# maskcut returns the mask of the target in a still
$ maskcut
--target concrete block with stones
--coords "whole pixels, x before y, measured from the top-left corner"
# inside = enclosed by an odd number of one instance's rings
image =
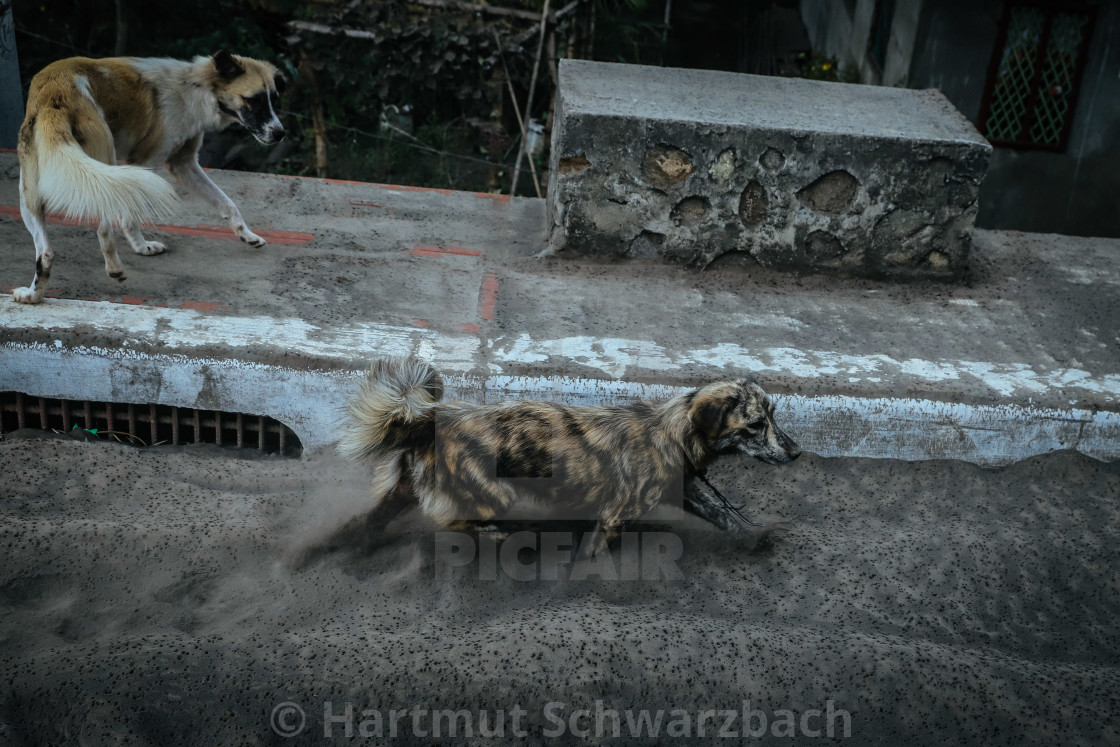
[[[716,72],[563,60],[553,135],[549,200],[552,222],[550,247],[554,252],[656,258],[705,266],[728,252],[747,252],[765,266],[875,277],[958,277],[965,267],[980,186],[992,148],[941,93]]]

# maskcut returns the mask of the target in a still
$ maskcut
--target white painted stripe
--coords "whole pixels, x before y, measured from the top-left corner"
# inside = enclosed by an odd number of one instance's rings
[[[445,335],[423,329],[374,324],[322,328],[299,319],[231,316],[198,312],[190,309],[172,309],[111,303],[47,299],[42,304],[14,309],[6,314],[0,305],[0,329],[28,329],[79,330],[112,335],[124,345],[146,345],[184,354],[200,348],[228,347],[232,351],[242,348],[266,350],[278,356],[294,353],[313,359],[347,361],[369,359],[384,356],[417,354],[452,371],[468,370],[475,365],[480,342],[477,337],[465,335]]]
[[[232,360],[178,355],[149,355],[134,351],[87,348],[68,349],[60,345],[0,343],[0,390],[21,392],[33,396],[144,404],[151,403],[270,416],[293,427],[309,453],[327,447],[335,440],[344,402],[355,393],[360,371],[299,370]],[[986,466],[1000,466],[1057,449],[1070,448],[1102,460],[1120,460],[1120,414],[1079,410],[975,406],[910,399],[775,395],[778,422],[804,449],[823,455],[913,460],[960,459]],[[513,399],[559,400],[572,404],[616,404],[636,399],[663,400],[685,390],[675,387],[561,377],[551,378],[447,375],[447,398],[486,401]]]
[[[1029,365],[967,361],[932,361],[914,358],[900,360],[884,354],[856,355],[788,348],[764,348],[753,350],[734,343],[722,343],[712,347],[676,352],[670,351],[652,342],[613,338],[577,337],[538,341],[523,333],[513,340],[498,340],[491,360],[506,363],[531,363],[563,358],[598,369],[616,378],[624,377],[631,369],[673,371],[690,364],[708,365],[729,371],[786,374],[804,378],[844,375],[852,382],[866,381],[877,383],[904,375],[930,383],[973,380],[1004,396],[1023,396],[1040,395],[1052,389],[1079,389],[1102,397],[1105,402],[1120,401],[1120,375],[1108,374],[1099,377],[1078,369],[1040,371]]]
[[[900,380],[929,384],[956,382],[957,389],[979,385],[1002,397],[1026,400],[1033,397],[1091,398],[1102,403],[1120,402],[1120,374],[1097,374],[1077,368],[1045,369],[1023,363],[898,358],[885,354],[851,354],[777,347],[750,348],[731,342],[689,350],[672,350],[652,341],[582,336],[538,340],[526,333],[484,341],[473,335],[440,333],[431,330],[375,324],[320,327],[302,320],[217,315],[188,310],[49,299],[41,305],[8,309],[0,315],[0,329],[77,329],[106,333],[130,343],[149,345],[180,354],[219,346],[265,349],[279,358],[286,354],[351,364],[386,355],[416,354],[448,373],[488,370],[497,375],[511,367],[544,362],[595,369],[615,379],[634,378],[646,372],[676,372],[687,366],[706,366],[725,374],[757,373],[799,377],[842,376],[852,384],[876,384]]]

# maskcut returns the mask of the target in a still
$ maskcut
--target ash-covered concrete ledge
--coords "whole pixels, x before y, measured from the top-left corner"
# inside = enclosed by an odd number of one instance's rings
[[[36,396],[246,412],[275,418],[295,430],[307,454],[334,447],[342,423],[344,405],[354,394],[364,370],[296,369],[223,358],[144,354],[126,350],[71,349],[47,345],[0,343],[0,352],[10,363],[0,374],[0,387]],[[892,458],[906,460],[957,459],[997,468],[1055,450],[1071,449],[1107,462],[1120,458],[1120,415],[1112,412],[1034,407],[957,404],[922,399],[870,398],[829,395],[773,394],[777,417],[805,450],[827,457]],[[493,402],[511,399],[540,399],[578,405],[624,403],[639,400],[664,400],[688,390],[684,387],[565,377],[519,377],[456,372],[445,368],[446,398]]]
[[[920,91],[716,72],[562,60],[553,136],[549,202],[551,222],[550,248],[553,252],[628,257],[652,257],[704,266],[728,252],[747,252],[765,266],[873,277],[956,279],[965,270],[980,184],[986,172],[991,146],[937,90]]]
[[[605,404],[666,399],[728,372],[756,371],[766,382],[788,382],[772,390],[780,421],[803,448],[821,455],[913,460],[960,459],[986,466],[1001,466],[1058,449],[1072,449],[1105,461],[1120,459],[1120,375],[963,361],[894,360],[885,355],[864,357],[787,349],[748,349],[728,342],[704,349],[669,351],[652,341],[604,338],[535,339],[527,334],[486,341],[473,335],[364,323],[322,328],[296,319],[248,318],[178,309],[47,299],[42,305],[19,308],[19,316],[0,314],[0,391],[17,391],[33,397],[163,405],[271,416],[294,429],[308,454],[329,447],[337,439],[344,403],[353,396],[370,360],[391,355],[416,355],[434,363],[446,377],[447,398],[494,402],[512,399],[544,399],[576,404]],[[850,382],[862,377],[881,392],[883,376],[904,382],[903,389],[916,392],[934,383],[950,381],[959,387],[946,402],[926,397],[854,396],[822,392],[814,383],[827,373],[843,372]],[[1060,405],[1072,397],[1075,402],[1106,401],[1110,407]],[[268,350],[268,360],[249,360],[247,350]],[[515,375],[547,362],[548,374]],[[611,378],[589,378],[594,370]]]

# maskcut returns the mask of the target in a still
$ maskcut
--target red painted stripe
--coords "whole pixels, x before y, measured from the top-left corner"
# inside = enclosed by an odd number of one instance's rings
[[[229,307],[223,306],[215,302],[186,301],[177,308],[205,311],[229,310]]]
[[[422,192],[434,193],[443,195],[468,194],[480,198],[488,199],[498,202],[508,202],[510,199],[510,195],[506,195],[477,192],[462,192],[455,190],[440,188],[421,187],[405,185],[398,185],[375,183],[370,185],[393,191]]]
[[[430,322],[426,320],[418,319],[413,319],[412,322],[415,325],[421,327],[426,328],[430,326]]]
[[[360,186],[371,185],[367,182],[316,177],[301,175],[274,174],[273,176],[290,179],[311,180],[327,183],[349,185],[356,185]]]
[[[484,255],[481,250],[469,249],[458,247],[426,247],[416,246],[408,253],[418,256],[434,256],[449,255],[479,257]]]
[[[447,195],[455,194],[455,190],[440,188],[416,187],[418,186],[385,184],[377,183],[372,183],[373,186],[394,191],[421,192],[426,192]]]
[[[469,249],[458,247],[448,247],[442,250],[444,253],[465,256],[469,256],[476,257],[483,256],[483,252],[481,250]]]
[[[479,333],[481,329],[479,324],[474,323],[459,323],[457,326],[461,327],[465,332],[472,333]]]
[[[45,293],[45,297],[60,298],[61,289],[57,288],[48,288]],[[17,287],[26,287],[22,286],[6,285],[8,286],[0,286],[0,292],[6,295],[10,295]]]
[[[372,186],[393,191],[420,192],[426,192],[446,195],[467,194],[480,198],[488,199],[498,202],[507,202],[511,199],[510,195],[495,194],[482,192],[467,192],[444,188],[438,188],[370,182],[365,182],[314,177],[299,175],[291,175],[277,174],[273,175],[284,178],[305,179],[331,183],[351,185]]]
[[[143,228],[179,235],[195,236],[207,238],[239,240],[233,230],[225,226],[200,225],[192,227],[163,224],[154,225],[143,224]],[[268,242],[283,245],[304,245],[314,240],[315,234],[272,230],[261,230],[256,232]],[[95,226],[91,221],[66,218],[56,214],[49,214],[48,223],[70,226]],[[10,206],[0,206],[0,216],[16,219],[20,219],[20,211],[18,207]]]
[[[181,235],[197,236],[206,238],[227,239],[239,240],[232,229],[224,226],[204,225],[199,225],[192,227],[168,225],[145,226],[155,230]],[[255,232],[268,242],[283,245],[304,245],[315,239],[314,234],[273,230],[256,230]]]
[[[142,305],[152,297],[123,296],[122,295],[117,303],[132,305]]]
[[[499,281],[497,277],[493,275],[488,275],[483,282],[480,304],[480,315],[483,320],[493,320],[499,285]]]

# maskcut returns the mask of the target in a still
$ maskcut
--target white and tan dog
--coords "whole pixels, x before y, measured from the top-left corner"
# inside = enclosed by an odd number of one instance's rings
[[[219,51],[211,57],[198,57],[191,61],[151,58],[63,59],[45,67],[31,82],[25,119],[19,133],[20,189],[21,215],[35,242],[37,271],[31,285],[12,292],[17,302],[35,304],[43,299],[54,256],[45,232],[46,212],[59,212],[70,218],[98,220],[97,233],[108,276],[122,281],[126,278],[113,241],[112,227],[120,227],[135,253],[149,255],[165,252],[163,243],[145,240],[139,230],[140,222],[171,213],[177,196],[172,186],[150,169],[164,164],[179,183],[216,208],[242,241],[256,247],[266,242],[249,229],[233,201],[214,184],[198,164],[197,155],[205,133],[239,122],[261,143],[277,143],[285,134],[275,110],[283,78],[272,64]],[[119,158],[132,165],[116,165]]]

